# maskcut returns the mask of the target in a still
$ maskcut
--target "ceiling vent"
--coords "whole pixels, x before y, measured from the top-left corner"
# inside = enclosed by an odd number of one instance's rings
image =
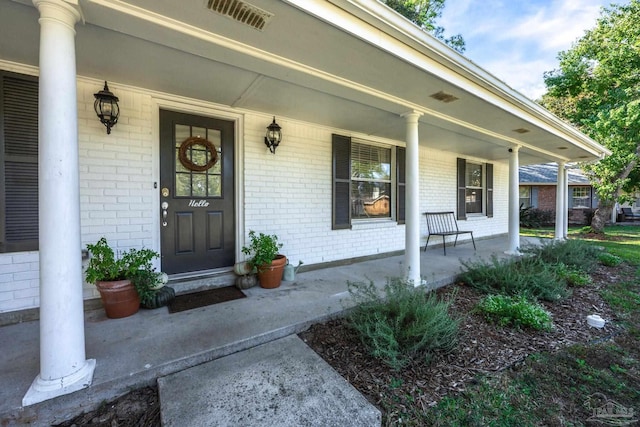
[[[258,30],[263,30],[274,15],[255,6],[240,0],[208,0],[207,8],[215,12],[233,19],[238,22],[242,23]]]
[[[444,92],[442,91],[438,91],[440,92],[430,95],[433,98],[437,100],[445,103],[449,103],[457,100],[460,99],[450,94]]]
[[[529,132],[531,131],[525,128],[517,128],[519,129],[514,129],[513,131],[520,134],[524,134]]]

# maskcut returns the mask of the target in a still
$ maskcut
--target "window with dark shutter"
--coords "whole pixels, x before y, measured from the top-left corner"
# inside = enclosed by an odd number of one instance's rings
[[[458,158],[457,161],[457,220],[466,220],[466,160],[462,158]]]
[[[351,182],[351,138],[333,134],[332,139],[333,187],[333,208],[332,229],[347,229],[351,227],[350,190]]]
[[[489,163],[485,164],[486,174],[486,213],[487,217],[493,217],[493,165]]]
[[[0,71],[0,207],[0,252],[12,252],[38,249],[38,79],[34,77]]]
[[[488,217],[493,217],[493,164],[489,163],[483,164],[469,163],[463,158],[457,158],[457,220],[466,220],[468,212],[478,214],[483,213]]]
[[[332,229],[351,229],[353,220],[390,219],[394,216],[398,224],[405,224],[406,164],[406,149],[401,147],[395,147],[395,156],[393,155],[394,147],[380,144],[369,144],[364,141],[354,141],[349,137],[333,134],[332,139]],[[395,201],[395,212],[391,201],[392,196]],[[391,166],[395,158],[395,168]]]
[[[398,224],[405,224],[406,213],[405,208],[406,184],[406,149],[402,147],[397,147],[396,155],[397,169],[397,220]]]

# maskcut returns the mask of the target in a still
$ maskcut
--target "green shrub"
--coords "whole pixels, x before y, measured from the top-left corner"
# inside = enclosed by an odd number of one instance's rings
[[[555,220],[555,216],[553,211],[539,209],[531,207],[523,208],[521,204],[520,213],[520,226],[527,228],[538,228],[544,226],[551,225]]]
[[[606,252],[603,252],[598,255],[598,261],[602,264],[606,266],[613,267],[617,266],[622,263],[622,258],[621,258],[617,256]]]
[[[601,253],[601,249],[591,244],[581,240],[566,240],[564,241],[554,240],[541,245],[529,246],[522,249],[523,253],[534,257],[548,264],[565,264],[566,266],[573,267],[588,272],[595,266],[593,261]]]
[[[140,298],[142,304],[149,304],[151,300],[157,292],[157,287],[162,281],[162,274],[164,273],[147,270],[137,270],[130,278]]]
[[[476,308],[490,319],[495,320],[502,326],[512,325],[518,327],[527,327],[538,330],[550,330],[552,326],[551,315],[538,303],[531,302],[524,296],[511,297],[503,295],[490,295],[483,298]]]
[[[464,283],[482,292],[492,294],[498,293],[511,296],[524,295],[531,299],[540,299],[550,301],[554,301],[564,298],[569,294],[565,280],[559,277],[555,270],[554,266],[550,265],[535,257],[525,257],[518,259],[508,259],[500,260],[494,256],[489,261],[463,262],[463,271],[459,278]]]
[[[349,322],[373,356],[381,360],[394,369],[400,369],[413,359],[421,358],[428,362],[434,351],[452,351],[457,344],[459,320],[453,318],[449,313],[450,302],[438,300],[434,292],[428,292],[423,288],[417,288],[399,279],[390,279],[381,293],[372,282],[367,283],[361,282],[349,282],[349,292],[358,304],[349,317]]]
[[[565,280],[569,286],[580,287],[590,285],[593,281],[589,274],[581,270],[574,267],[569,267],[562,263],[557,265],[556,266],[556,272],[560,278]]]

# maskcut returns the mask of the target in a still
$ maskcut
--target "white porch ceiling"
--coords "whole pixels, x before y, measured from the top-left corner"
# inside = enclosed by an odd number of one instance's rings
[[[508,159],[508,148],[515,144],[521,145],[520,163],[529,164],[560,160],[570,161],[593,160],[602,152],[597,146],[484,72],[427,36],[419,35],[455,60],[448,60],[417,39],[390,26],[382,31],[377,17],[359,7],[362,0],[305,1],[251,0],[251,4],[275,14],[264,30],[260,31],[208,10],[206,0],[79,0],[86,23],[76,25],[77,74],[235,107],[263,112],[402,141],[405,137],[405,122],[400,115],[414,109],[425,113],[420,120],[420,143],[439,149],[491,160]],[[0,27],[6,36],[0,38],[0,58],[37,66],[39,28],[37,11],[29,2],[0,0]],[[435,100],[431,95],[441,91],[456,96],[458,101],[447,103]],[[342,28],[340,22],[326,23],[332,17],[347,17],[354,27]],[[376,40],[364,40],[367,31],[377,34]],[[522,128],[530,131],[522,134],[513,131]]]

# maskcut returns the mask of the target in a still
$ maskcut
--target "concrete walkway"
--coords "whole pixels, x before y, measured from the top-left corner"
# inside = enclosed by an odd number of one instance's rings
[[[246,291],[247,298],[172,314],[165,308],[141,311],[135,315],[124,319],[106,319],[103,310],[88,311],[85,316],[86,356],[97,360],[92,386],[84,390],[25,408],[20,407],[22,398],[39,371],[39,322],[30,322],[0,327],[0,425],[48,425],[61,422],[139,387],[155,384],[157,379],[301,332],[312,324],[338,316],[351,305],[347,288],[347,281],[373,280],[377,284],[384,284],[387,278],[403,275],[403,256],[393,256],[349,265],[299,273],[294,282],[286,282],[278,289],[268,290],[255,287]],[[420,256],[422,273],[429,286],[437,287],[452,282],[461,269],[461,261],[480,258],[488,259],[492,254],[502,256],[508,242],[505,237],[477,241],[477,253],[467,241],[448,249],[446,258],[441,247],[431,247]],[[192,415],[182,413],[182,420],[191,419]],[[217,395],[221,390],[215,389],[209,392]],[[166,378],[165,383],[176,381]]]

